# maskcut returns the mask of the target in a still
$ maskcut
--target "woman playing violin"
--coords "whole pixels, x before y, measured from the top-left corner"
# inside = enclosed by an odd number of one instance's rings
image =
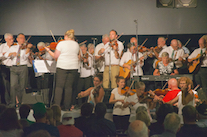
[[[177,68],[175,66],[174,62],[170,62],[169,58],[169,54],[167,52],[163,52],[161,56],[162,56],[162,61],[161,61],[157,64],[156,68],[153,73],[153,75],[157,76],[158,75],[175,75],[179,74]]]
[[[109,98],[109,103],[114,104],[113,111],[113,121],[115,124],[117,130],[121,130],[123,131],[127,130],[129,123],[130,110],[128,106],[129,105],[125,105],[126,97],[127,96],[122,93],[122,90],[125,86],[125,81],[124,77],[118,76],[116,76],[116,82],[118,86],[118,87],[113,89],[111,93],[110,100]],[[124,106],[126,107],[123,107]]]
[[[84,91],[83,91],[78,94],[78,98],[81,98],[89,96],[88,97],[88,103],[90,103],[94,105],[94,106],[98,103],[103,101],[104,95],[105,93],[103,87],[101,86],[103,79],[102,75],[98,74],[94,77],[93,83],[94,85],[94,87],[91,87]]]

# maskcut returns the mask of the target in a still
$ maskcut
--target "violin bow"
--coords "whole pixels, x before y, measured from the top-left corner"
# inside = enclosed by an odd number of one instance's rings
[[[185,43],[184,47],[190,42],[191,38],[190,37],[186,43]]]
[[[88,41],[86,40],[80,43],[78,44],[80,45],[84,44]]]
[[[51,30],[50,31],[50,32],[55,42],[57,43],[57,42]]]
[[[163,85],[162,90],[165,88],[168,82],[166,82],[164,86]]]
[[[193,90],[195,90],[196,91],[199,87],[201,85],[197,85]]]
[[[117,40],[125,33],[122,32],[117,38],[116,40]]]
[[[138,50],[142,48],[140,47],[144,47],[143,46],[146,42],[148,39],[147,37],[144,42],[138,47]]]

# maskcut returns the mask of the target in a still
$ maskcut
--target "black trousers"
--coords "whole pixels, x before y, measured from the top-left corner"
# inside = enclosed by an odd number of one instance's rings
[[[61,106],[62,95],[64,97],[63,104],[63,109],[70,109],[70,107],[72,99],[72,87],[74,83],[74,80],[77,74],[78,70],[74,69],[75,70],[67,70],[59,68],[57,68],[56,71],[56,84],[55,93],[55,97],[54,99],[56,104]],[[64,95],[62,94],[64,93]],[[64,89],[64,92],[63,91]]]
[[[79,92],[78,89],[78,85],[80,77],[80,73],[78,73],[75,78],[74,81],[73,88],[72,86],[73,91],[72,100],[72,105],[74,105],[78,104],[78,102],[76,98],[77,97]]]
[[[203,91],[203,93],[204,91],[207,97],[207,67],[201,67],[197,74],[194,75],[196,84],[198,85],[199,83],[200,87],[202,87]]]
[[[1,72],[1,81],[2,79],[1,84],[1,92],[2,94],[1,99],[3,102],[1,103],[9,104],[10,102],[10,67],[8,66],[2,65],[0,66]]]

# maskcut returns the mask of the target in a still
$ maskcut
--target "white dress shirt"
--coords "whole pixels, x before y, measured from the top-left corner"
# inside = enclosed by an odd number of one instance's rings
[[[89,66],[85,65],[88,67],[84,67],[83,62],[81,62],[80,75],[81,78],[85,78],[91,76],[95,75],[94,74],[93,59],[93,55],[88,52],[87,52],[89,56],[88,55],[88,60]]]
[[[173,58],[171,59],[176,60],[180,57],[185,58],[183,57],[184,55],[184,50],[183,49],[179,49],[175,50],[171,47],[173,46],[170,46],[164,49],[160,52],[159,56],[160,58],[163,52],[167,52],[169,54],[169,58]],[[178,61],[175,61],[175,64],[177,68],[183,67],[182,66],[182,62]],[[173,52],[174,50],[174,54]]]
[[[29,54],[29,51],[26,55],[26,49],[21,49],[20,52],[20,65],[27,65],[28,58]],[[7,58],[8,58],[9,53],[16,52],[17,54],[20,47],[20,45],[18,44],[16,45],[11,46],[7,52],[6,52],[4,56]],[[12,64],[10,65],[16,65],[17,56],[14,57],[10,59],[12,59]]]
[[[108,42],[105,46],[104,44],[105,53],[104,51],[105,57],[105,65],[109,65],[110,54],[108,53],[111,53],[111,65],[119,65],[120,61],[120,57],[118,60],[115,56],[115,53],[113,52],[115,52],[112,47],[109,46],[110,42]],[[117,40],[118,46],[118,48],[119,58],[120,56],[121,55],[124,48],[123,44],[121,44],[123,43]]]
[[[7,51],[11,48],[6,44],[8,43],[3,43],[0,47],[0,59],[2,60],[2,64],[8,66],[12,66],[12,60],[10,58],[6,58],[3,54],[4,53],[9,52]]]
[[[102,43],[98,44],[95,48],[95,56],[101,57],[100,56],[98,53],[101,48],[104,48],[104,43]],[[105,64],[104,60],[103,63],[103,64],[101,68],[98,68],[100,72],[104,72]]]
[[[123,64],[128,62],[130,60],[136,61],[137,55],[138,54],[131,55],[133,54],[129,51],[128,51],[124,53],[120,61],[120,67],[121,65],[123,68]],[[138,62],[135,68],[135,72],[134,70],[133,76],[138,75],[143,75],[143,71],[141,67],[144,65],[144,62],[140,63],[140,61],[138,61],[139,63]],[[138,55],[139,55],[138,59],[139,58],[143,56],[143,54],[139,52]]]
[[[201,49],[203,54],[206,50],[206,48],[200,49],[202,48],[198,48],[194,50],[188,58],[189,59],[191,59],[197,57],[198,54],[201,54]],[[203,62],[201,66],[202,67],[207,67],[207,56],[205,56],[203,60]]]

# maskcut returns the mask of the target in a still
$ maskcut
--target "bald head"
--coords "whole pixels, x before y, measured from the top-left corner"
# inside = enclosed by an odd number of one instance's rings
[[[171,90],[179,88],[178,87],[178,83],[176,79],[175,78],[171,78],[168,82],[168,88],[172,89]]]
[[[171,42],[171,47],[175,50],[179,49],[178,48],[178,41],[175,39],[174,38]]]
[[[134,37],[133,36],[130,40],[130,43],[134,43],[135,46],[137,46],[137,39]]]
[[[135,120],[134,122],[131,122],[128,128],[128,133],[129,137],[138,137],[136,136],[143,137],[148,137],[148,129],[145,123],[139,120]]]
[[[206,47],[205,46],[204,42],[204,38],[202,37],[201,37],[198,42],[199,43],[199,47],[202,48]]]

